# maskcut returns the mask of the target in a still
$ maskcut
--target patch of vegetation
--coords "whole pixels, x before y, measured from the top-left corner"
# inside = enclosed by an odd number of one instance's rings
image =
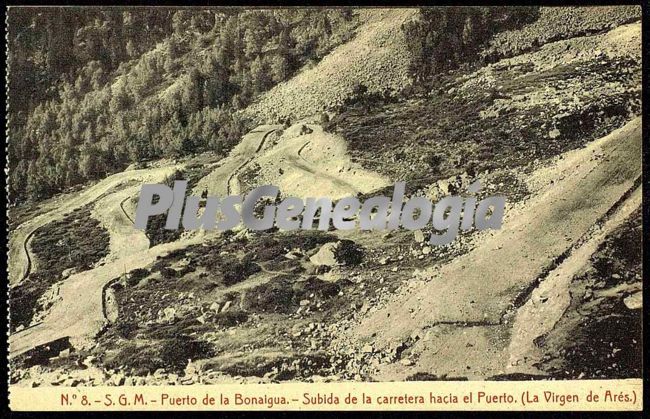
[[[130,339],[134,338],[137,333],[139,329],[136,323],[132,321],[123,319],[125,317],[121,317],[112,325],[112,329],[117,336],[124,339]]]
[[[327,130],[342,135],[348,142],[352,159],[368,169],[381,173],[390,178],[407,182],[407,194],[422,189],[436,181],[467,172],[471,176],[481,172],[527,167],[534,160],[543,160],[581,146],[605,135],[627,122],[632,114],[640,112],[640,91],[632,91],[626,88],[616,89],[596,88],[580,98],[584,103],[577,107],[567,107],[571,99],[560,97],[521,106],[506,106],[498,115],[486,116],[482,113],[497,107],[504,99],[557,86],[559,92],[566,91],[573,82],[581,92],[585,78],[593,78],[595,86],[605,86],[612,80],[619,80],[622,85],[633,85],[640,72],[627,72],[627,68],[639,66],[627,61],[600,60],[578,66],[574,65],[529,74],[524,78],[521,68],[494,69],[495,86],[479,84],[471,89],[461,90],[460,86],[472,73],[462,69],[440,74],[425,93],[407,92],[400,98],[390,100],[376,99],[366,106],[358,103],[340,112],[327,126]],[[548,135],[556,127],[559,135]]]
[[[361,247],[351,240],[341,240],[338,247],[336,251],[336,260],[342,263],[343,265],[352,266],[360,264],[363,260],[364,253]]]
[[[643,233],[641,209],[638,209],[626,222],[606,238],[592,257],[592,269],[572,282],[571,293],[571,305],[552,331],[537,342],[546,355],[539,367],[555,378],[570,379],[582,378],[587,379],[616,379],[642,377],[642,367],[639,361],[643,356],[643,314],[641,308],[628,308],[623,299],[642,290],[642,251]]]
[[[292,282],[289,278],[281,277],[273,279],[267,283],[254,288],[246,293],[243,303],[243,307],[247,310],[251,311],[288,313],[293,307],[293,302],[294,292],[292,288]]]
[[[223,277],[223,281],[224,285],[229,286],[233,285],[242,281],[255,273],[259,272],[261,269],[256,263],[252,262],[251,257],[248,255],[240,261],[232,260],[224,260],[221,266],[221,270]]]
[[[215,315],[212,320],[214,324],[216,324],[222,327],[232,327],[244,323],[248,320],[248,314],[243,311],[229,311],[225,312],[222,312]]]
[[[208,166],[207,166],[198,162],[188,164],[183,171],[183,175],[184,179],[188,182],[187,190],[192,190],[198,183],[201,179],[209,174],[213,170]]]
[[[268,269],[275,270],[286,269],[292,266],[298,266],[295,262],[290,261],[284,257],[286,253],[293,249],[298,249],[303,253],[308,252],[326,243],[338,240],[336,236],[320,231],[311,231],[277,232],[273,234],[269,234],[266,232],[260,232],[256,234],[254,243],[249,244],[254,248],[254,253],[258,261],[263,262]]]
[[[8,215],[7,224],[9,232],[11,232],[17,228],[18,226],[35,217],[43,213],[41,206],[44,202],[36,203],[32,202],[30,203],[26,203],[23,205],[17,206],[13,206],[9,207],[7,214]]]
[[[199,327],[196,319],[202,313],[191,310],[197,309],[200,300],[188,300],[188,294],[192,293],[198,298],[219,287],[227,287],[245,280],[265,267],[289,272],[300,267],[300,261],[285,259],[284,254],[296,247],[305,252],[313,249],[324,243],[335,240],[334,236],[318,231],[306,232],[278,233],[273,235],[257,233],[250,236],[227,234],[217,241],[174,251],[156,261],[150,268],[131,271],[126,278],[126,287],[119,289],[117,295],[120,312],[120,319],[111,330],[114,337],[130,339],[139,334],[152,338],[162,338],[174,333],[187,334],[193,327]],[[314,294],[328,298],[339,291],[337,286],[314,279],[291,286],[291,302],[279,304],[289,307],[298,307],[300,300]],[[229,327],[246,321],[245,313],[230,310],[209,317],[206,323]],[[180,320],[169,327],[157,324],[155,333],[146,326],[147,322],[158,321],[159,313],[168,307],[175,307],[181,319],[186,319],[189,323]],[[230,301],[237,300],[238,295],[222,295]],[[262,306],[272,303],[261,301]],[[147,282],[142,286],[138,285],[143,280]],[[242,253],[244,247],[248,250]]]
[[[167,216],[167,211],[165,213],[149,217],[145,231],[145,233],[149,239],[151,247],[164,243],[172,242],[178,240],[183,232],[182,223],[180,224],[178,229],[169,230],[165,228]],[[162,183],[169,187],[173,188],[175,180],[186,180],[182,171],[177,170],[170,176],[166,178]],[[152,199],[152,203],[156,204],[159,200],[159,196],[155,195]]]
[[[408,41],[407,45],[412,55],[411,70],[418,84],[429,82],[443,71],[455,68],[462,64],[478,60],[481,47],[487,45],[493,35],[499,32],[519,27],[536,20],[539,16],[539,7],[457,7],[433,7],[421,8],[418,19],[405,23],[402,28]]]
[[[242,305],[246,310],[261,313],[288,313],[295,312],[302,300],[312,299],[316,298],[320,301],[328,300],[339,293],[341,287],[337,284],[321,280],[315,277],[311,277],[304,281],[296,281],[295,277],[287,276],[280,276],[273,279],[267,283],[256,287],[250,290],[245,294]]]
[[[220,369],[224,372],[233,376],[255,376],[260,377],[270,372],[277,371],[273,378],[276,380],[290,380],[302,377],[308,377],[320,371],[325,370],[331,366],[329,356],[325,354],[306,354],[298,358],[289,356],[274,357],[270,358],[260,357],[248,357],[244,359],[229,363],[228,365],[222,365]]]
[[[141,268],[137,268],[133,270],[132,270],[127,274],[126,279],[127,285],[132,286],[136,284],[142,279],[149,275],[149,271],[146,269]]]
[[[182,221],[179,225],[178,229],[170,230],[165,229],[167,215],[167,211],[165,213],[149,217],[145,232],[150,241],[151,248],[159,244],[172,242],[178,240],[184,231]],[[190,164],[183,170],[178,170],[164,180],[163,183],[172,189],[176,180],[183,180],[187,181],[187,191],[191,191],[196,185],[200,179],[210,173],[210,168],[199,164]],[[159,197],[154,195],[153,203],[158,202]]]
[[[615,276],[623,274],[629,279],[633,278],[637,275],[642,275],[643,247],[643,230],[641,212],[637,210],[625,227],[617,230],[607,243],[602,246],[599,250],[592,258],[593,266],[601,277],[605,280],[605,285],[613,285],[617,282]]]
[[[53,222],[38,229],[32,238],[31,247],[38,268],[38,272],[32,272],[14,288],[10,289],[11,331],[20,325],[27,326],[38,308],[38,300],[52,285],[61,280],[62,273],[66,270],[73,269],[78,272],[90,269],[97,262],[109,253],[109,234],[90,214],[92,203],[73,212],[69,215],[58,221]]]
[[[57,356],[62,351],[71,348],[71,345],[68,337],[65,337],[34,348],[10,360],[10,371],[14,372],[20,369],[25,369],[37,365],[50,365],[50,358]]]
[[[108,368],[131,372],[135,375],[143,375],[152,374],[157,370],[161,368],[168,372],[181,373],[190,359],[194,360],[209,357],[213,355],[210,345],[206,343],[187,336],[178,336],[176,337],[142,344],[130,342],[124,342],[115,354],[105,361],[104,365]]]
[[[255,162],[248,165],[238,176],[239,181],[241,186],[241,191],[246,192],[253,190],[254,186],[258,179],[259,172],[261,168],[259,164]]]

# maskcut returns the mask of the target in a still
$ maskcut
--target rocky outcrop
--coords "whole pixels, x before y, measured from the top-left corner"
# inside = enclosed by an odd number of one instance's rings
[[[340,241],[327,243],[322,246],[319,251],[310,258],[310,262],[317,266],[326,266],[330,267],[342,265],[354,265],[359,264],[363,256],[363,253],[359,247],[351,240],[342,240]]]
[[[637,6],[610,6],[596,7],[591,6],[587,7],[541,7],[539,18],[534,22],[519,29],[507,31],[498,34],[491,40],[490,45],[483,53],[484,56],[495,59],[514,56],[534,49],[549,42],[603,32],[624,24],[641,19],[641,8]]]

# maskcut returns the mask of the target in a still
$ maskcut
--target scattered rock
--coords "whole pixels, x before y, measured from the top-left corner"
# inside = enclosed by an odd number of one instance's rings
[[[643,307],[642,302],[642,292],[640,291],[629,296],[624,299],[624,303],[627,308],[631,310],[640,309]]]
[[[560,136],[561,134],[560,130],[556,128],[550,131],[549,131],[548,135],[550,139],[554,139]]]
[[[92,355],[91,355],[87,357],[82,361],[82,365],[83,365],[89,368],[92,366],[92,362],[96,359],[96,357]]]
[[[232,301],[230,300],[226,302],[221,310],[222,313],[227,311],[230,307],[232,303]]]
[[[168,321],[170,322],[174,320],[176,316],[176,309],[172,307],[166,307],[163,311],[163,319],[164,321]]]
[[[330,242],[325,244],[324,244],[316,254],[310,257],[310,261],[315,265],[320,266],[335,266],[339,264],[336,258],[336,254],[338,243],[334,242]]]
[[[310,262],[317,266],[325,266],[330,267],[344,265],[355,265],[361,262],[363,254],[360,248],[352,240],[341,240],[336,242],[330,242],[323,245],[314,255],[310,257]]]
[[[300,251],[296,250],[292,250],[284,255],[285,258],[290,260],[294,260],[298,259],[302,257],[302,253]]]
[[[77,268],[76,267],[72,267],[62,271],[61,276],[62,279],[65,279],[69,277],[77,272]]]
[[[120,373],[116,374],[114,374],[110,379],[110,381],[113,385],[118,386],[124,385],[125,381],[125,375]]]

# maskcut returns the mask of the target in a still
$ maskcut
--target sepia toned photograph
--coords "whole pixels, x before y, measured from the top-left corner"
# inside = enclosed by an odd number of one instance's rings
[[[641,6],[455,6],[439,7],[171,7],[11,6],[6,9],[6,184],[8,247],[8,386],[16,392],[95,387],[151,388],[210,385],[273,385],[300,383],[299,398],[243,393],[220,404],[259,408],[355,405],[354,399],[314,390],[325,384],[416,383],[407,388],[451,382],[459,389],[474,382],[556,382],[629,380],[637,390],[605,389],[601,401],[547,394],[545,403],[606,402],[617,408],[639,403],[643,370],[642,77]],[[464,402],[426,389],[426,396],[377,394],[371,407],[411,408]],[[483,395],[464,403],[500,403],[521,408],[532,402],[515,391],[512,397]],[[158,397],[158,408],[201,405],[203,392],[192,402]],[[83,408],[65,393],[55,393],[56,408]],[[120,399],[101,396],[101,407],[118,408]]]

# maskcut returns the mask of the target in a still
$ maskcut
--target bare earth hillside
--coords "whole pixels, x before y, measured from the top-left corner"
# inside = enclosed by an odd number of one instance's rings
[[[408,73],[409,57],[405,46],[406,40],[401,32],[401,25],[418,14],[416,9],[400,9],[384,10],[380,9],[364,11],[361,18],[364,23],[357,29],[355,37],[349,42],[336,48],[325,58],[312,68],[306,68],[288,82],[282,83],[267,93],[245,111],[247,115],[261,122],[269,118],[303,118],[343,104],[351,96],[356,85],[360,83],[367,87],[370,93],[396,93],[411,83]]]

